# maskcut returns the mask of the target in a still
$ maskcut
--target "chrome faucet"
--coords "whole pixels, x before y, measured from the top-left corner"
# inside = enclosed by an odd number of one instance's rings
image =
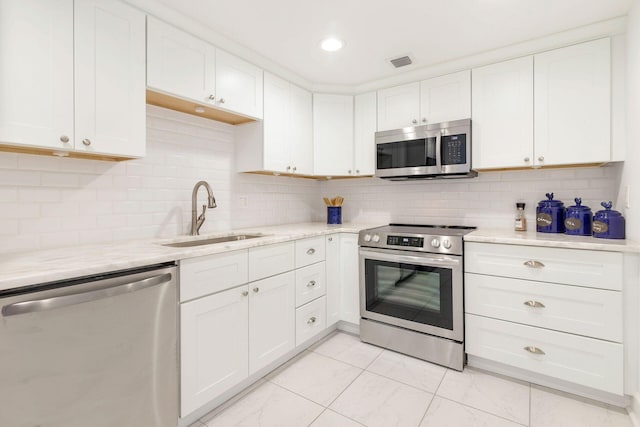
[[[191,235],[199,235],[199,231],[205,220],[205,213],[207,208],[217,208],[216,201],[211,188],[209,184],[205,181],[199,181],[195,186],[192,193],[192,218]],[[196,203],[197,205],[197,195],[198,191],[201,186],[205,187],[208,193],[208,205],[202,205],[202,212],[198,217]]]

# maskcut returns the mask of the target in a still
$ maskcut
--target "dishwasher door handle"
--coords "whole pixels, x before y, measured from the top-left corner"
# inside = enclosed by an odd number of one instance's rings
[[[140,280],[121,284],[114,280],[112,286],[108,286],[110,281],[105,281],[105,287],[100,289],[90,291],[74,293],[46,298],[18,302],[3,306],[1,312],[4,317],[30,313],[50,310],[82,303],[106,298],[137,291],[172,281],[172,273],[165,273]]]

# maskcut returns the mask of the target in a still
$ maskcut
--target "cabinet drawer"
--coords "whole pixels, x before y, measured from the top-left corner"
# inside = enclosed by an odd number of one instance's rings
[[[241,250],[232,252],[188,259],[180,260],[180,302],[194,299],[209,294],[215,293],[248,282],[248,254],[247,250]]]
[[[320,262],[297,270],[295,271],[296,293],[296,307],[299,307],[317,298],[326,294],[326,279],[325,262]]]
[[[295,242],[295,266],[298,268],[312,264],[321,261],[325,261],[325,237],[322,236],[317,237],[302,239]]]
[[[620,344],[508,322],[467,314],[465,339],[466,351],[469,354],[570,382],[619,395],[623,395],[623,346]],[[531,346],[545,354],[535,354],[524,349]]]
[[[296,310],[296,347],[326,328],[326,297],[321,297],[301,307]]]
[[[622,342],[622,292],[615,291],[585,288],[581,287],[466,273],[465,278],[465,308],[468,313],[521,323],[571,333],[618,342]]]
[[[249,249],[249,281],[253,281],[285,272],[294,269],[294,242],[288,242],[280,244],[254,248]]]
[[[622,253],[554,248],[468,242],[465,245],[465,271],[469,273],[475,273],[547,282],[570,284],[587,287],[615,290],[622,290]]]

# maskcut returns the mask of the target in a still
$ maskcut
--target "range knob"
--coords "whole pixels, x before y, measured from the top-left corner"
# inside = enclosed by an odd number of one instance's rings
[[[371,241],[371,235],[369,234],[365,234],[364,237],[364,241],[367,242]]]
[[[431,246],[435,248],[438,248],[440,246],[440,242],[439,239],[435,238],[431,241]]]
[[[372,241],[376,243],[380,241],[380,236],[377,234],[375,234],[374,236],[373,234]]]
[[[442,242],[442,246],[446,249],[450,249],[452,245],[450,241],[447,239],[446,239]]]

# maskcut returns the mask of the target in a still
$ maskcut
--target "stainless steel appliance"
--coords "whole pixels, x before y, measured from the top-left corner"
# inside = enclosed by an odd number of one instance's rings
[[[0,293],[0,425],[15,427],[87,427],[142,427],[176,427],[178,419],[177,357],[177,303],[176,268],[170,264],[4,291]]]
[[[471,119],[460,120],[379,132],[375,133],[376,153],[376,177],[393,180],[448,178],[463,178],[477,176],[477,173],[471,170]]]
[[[364,341],[459,370],[463,370],[464,360],[463,300],[463,237],[475,227],[392,224],[385,226],[361,231],[359,235],[360,302],[360,337]]]

